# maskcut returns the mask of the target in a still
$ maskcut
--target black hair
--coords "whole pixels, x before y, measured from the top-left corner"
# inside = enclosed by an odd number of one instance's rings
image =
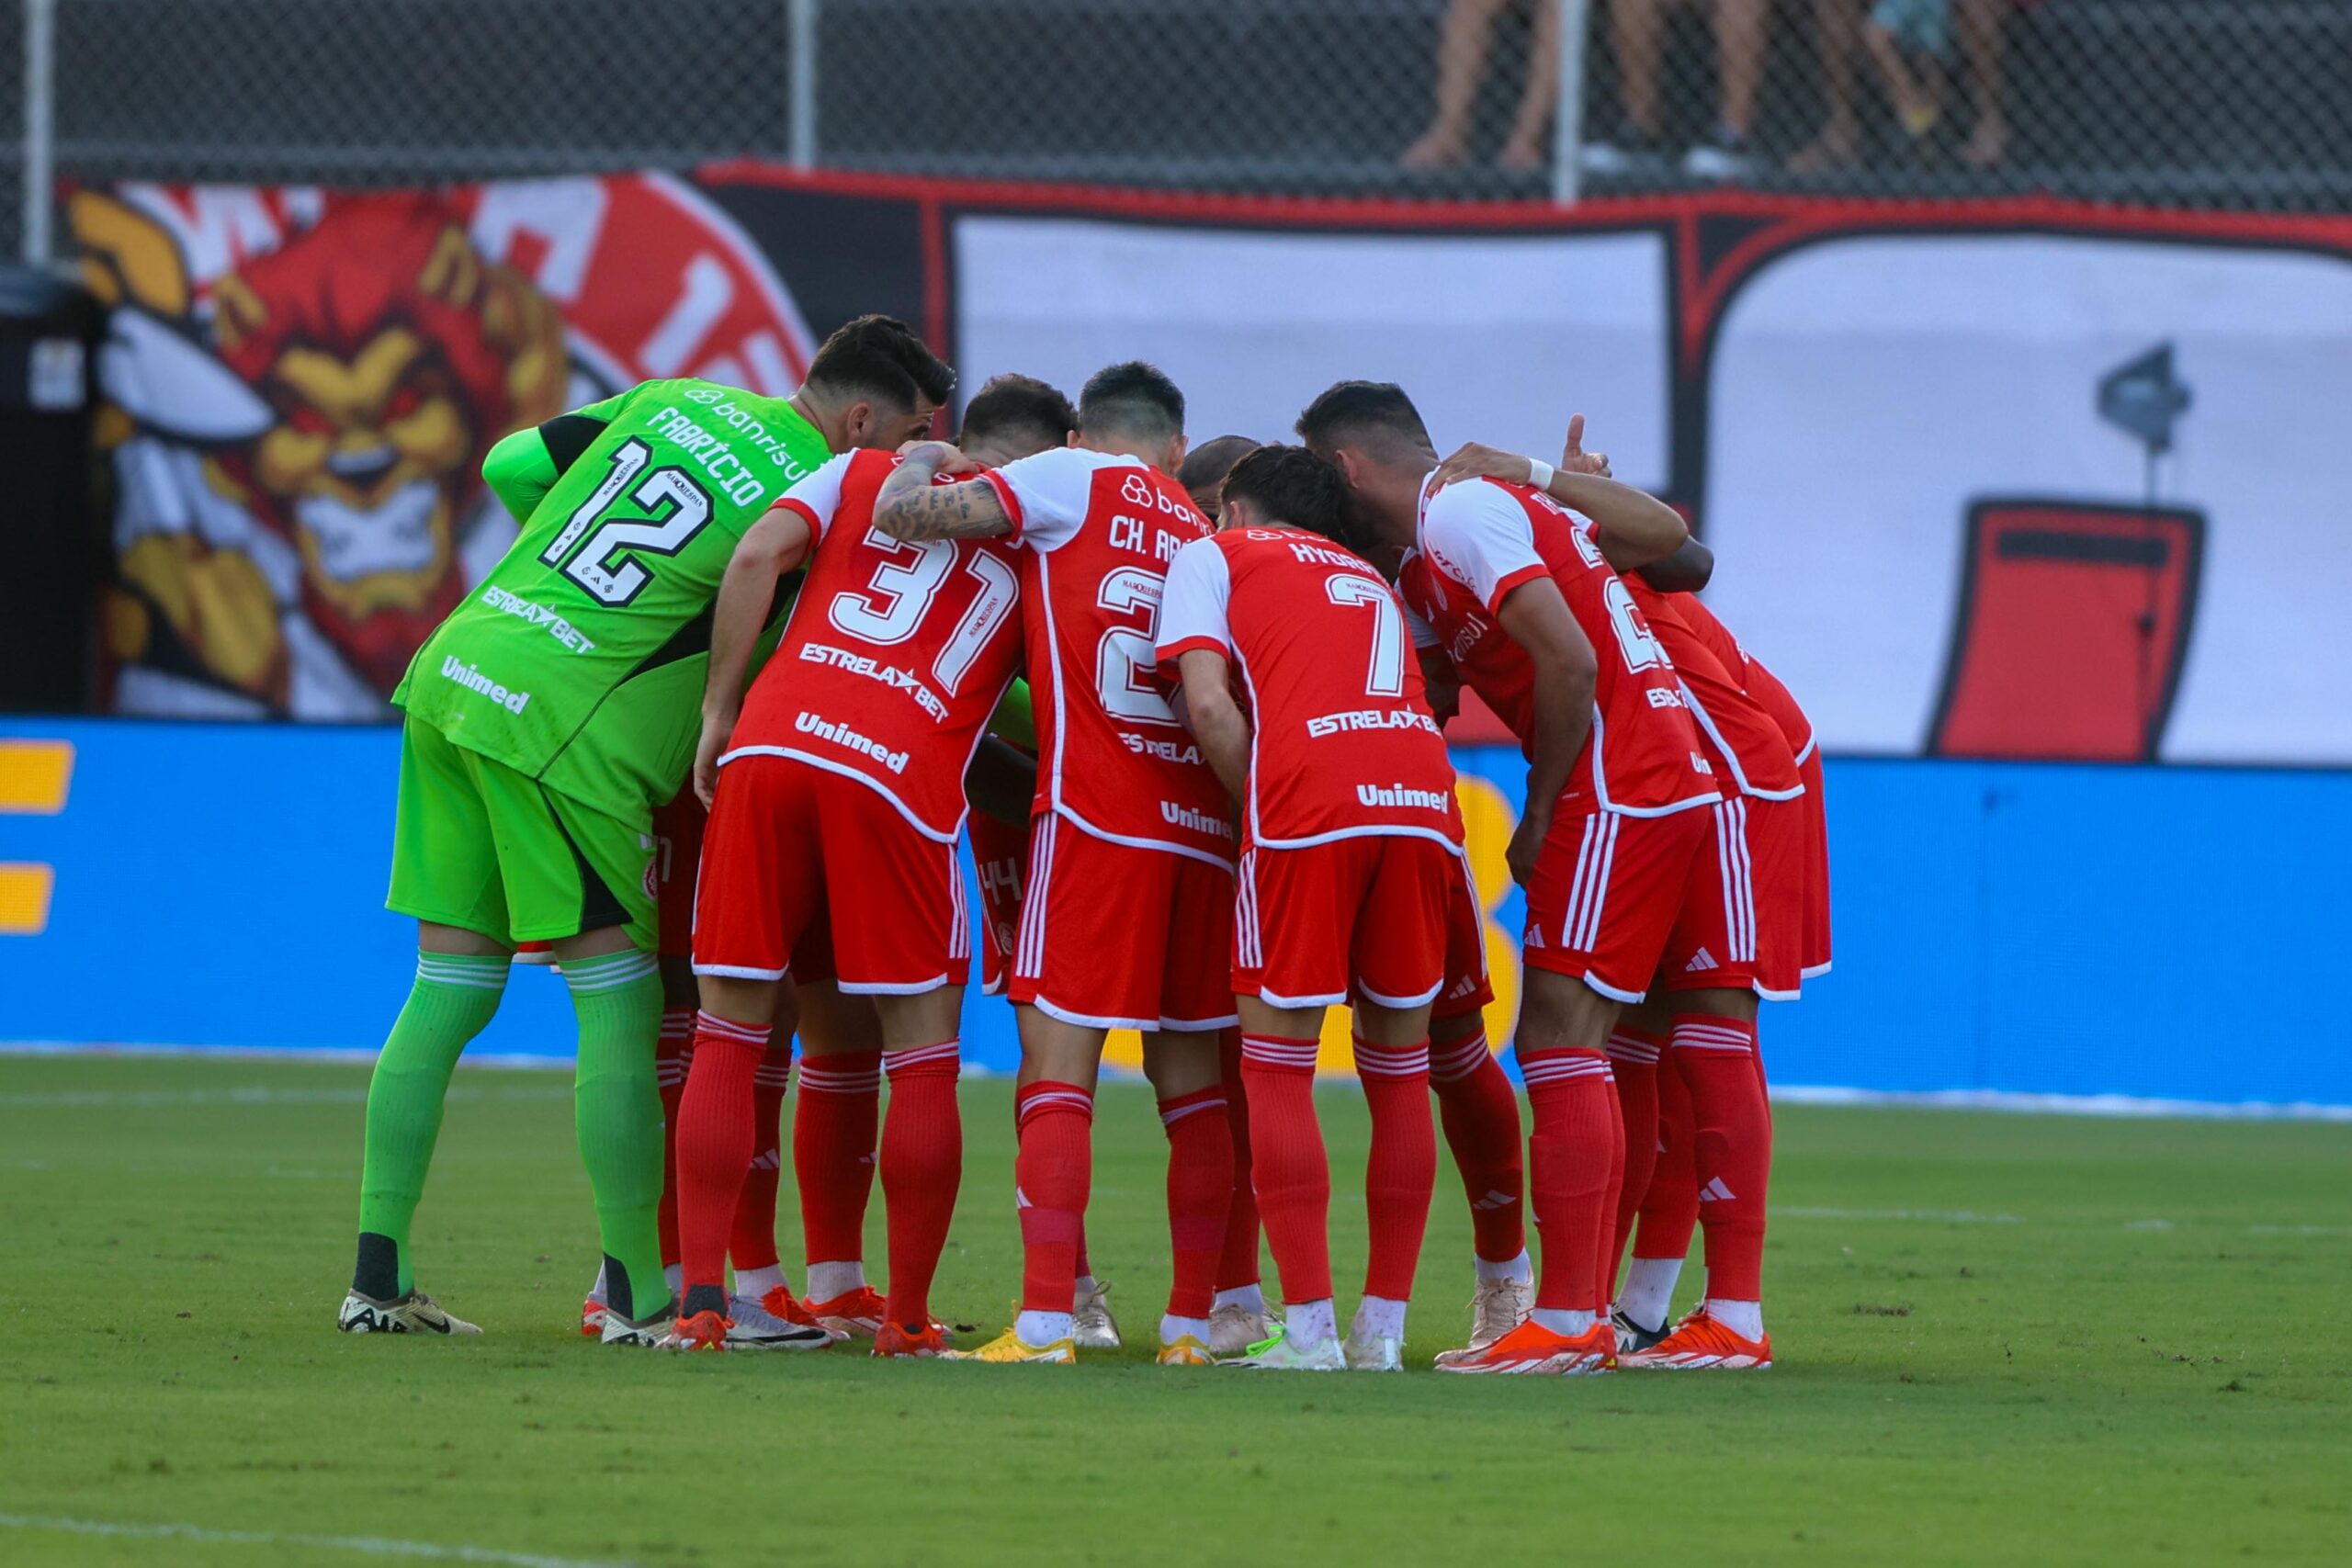
[[[809,365],[808,381],[836,392],[884,402],[912,412],[921,400],[944,404],[955,384],[955,372],[933,354],[918,334],[896,318],[870,313],[846,321],[827,338]]]
[[[1031,437],[1039,447],[1060,446],[1077,425],[1077,414],[1067,396],[1050,384],[1032,377],[1005,372],[990,378],[972,398],[965,411],[959,444],[989,437]]]
[[[1237,434],[1219,435],[1191,448],[1180,468],[1176,479],[1188,491],[1202,490],[1220,483],[1239,458],[1258,447],[1260,444],[1249,437]]]
[[[1079,404],[1080,428],[1090,433],[1115,432],[1151,439],[1169,440],[1182,434],[1185,410],[1182,393],[1164,372],[1144,361],[1129,361],[1105,367],[1091,376],[1081,389]]]
[[[1346,520],[1342,480],[1336,467],[1302,446],[1277,444],[1260,446],[1235,464],[1224,480],[1223,503],[1228,507],[1237,500],[1249,499],[1267,521],[1303,529],[1353,547],[1356,544]]]
[[[1295,422],[1296,434],[1310,446],[1324,453],[1346,446],[1363,446],[1383,453],[1412,446],[1430,447],[1428,429],[1408,396],[1396,384],[1351,380],[1338,382],[1315,398]]]

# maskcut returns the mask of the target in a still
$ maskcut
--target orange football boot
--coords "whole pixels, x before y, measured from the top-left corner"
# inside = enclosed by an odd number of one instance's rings
[[[607,1314],[606,1303],[590,1297],[583,1300],[581,1315],[580,1333],[584,1337],[600,1340]]]
[[[918,1330],[911,1330],[896,1324],[884,1323],[876,1332],[871,1353],[874,1357],[888,1359],[919,1359],[943,1356],[948,1348],[944,1329],[934,1322]]]
[[[843,1337],[871,1338],[886,1323],[886,1297],[869,1285],[863,1285],[823,1302],[809,1302],[804,1309],[823,1327]]]
[[[1767,1370],[1772,1365],[1770,1335],[1752,1340],[1740,1336],[1702,1308],[1685,1318],[1670,1334],[1649,1348],[1625,1355],[1620,1363],[1629,1369],[1666,1370]]]
[[[662,1342],[663,1348],[690,1351],[726,1352],[728,1332],[734,1325],[718,1312],[707,1310],[688,1316],[681,1316]]]
[[[788,1286],[780,1284],[767,1292],[760,1300],[760,1305],[771,1314],[798,1326],[820,1328],[832,1335],[836,1340],[846,1338],[846,1335],[820,1322],[813,1312],[792,1293]]]
[[[1437,1371],[1453,1373],[1587,1375],[1608,1371],[1617,1360],[1614,1328],[1603,1319],[1583,1335],[1572,1337],[1555,1334],[1531,1317],[1482,1349],[1452,1352],[1439,1361]]]

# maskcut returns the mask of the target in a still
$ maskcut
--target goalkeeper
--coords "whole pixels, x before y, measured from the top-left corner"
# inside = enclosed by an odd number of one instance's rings
[[[952,386],[952,374],[899,321],[865,316],[829,338],[791,399],[773,399],[696,379],[650,382],[501,441],[485,462],[485,478],[523,526],[514,546],[423,645],[391,700],[405,711],[389,908],[419,920],[416,979],[379,1059],[368,1094],[356,1266],[338,1323],[347,1332],[479,1333],[416,1290],[409,1239],[458,1055],[496,1012],[516,942],[551,942],[579,1018],[576,1133],[594,1193],[607,1275],[606,1343],[653,1345],[673,1315],[656,1235],[663,1163],[653,1055],[662,1003],[650,876],[651,811],[681,784],[697,738],[713,597],[738,539],[785,491],[838,450],[894,447],[922,431]]]

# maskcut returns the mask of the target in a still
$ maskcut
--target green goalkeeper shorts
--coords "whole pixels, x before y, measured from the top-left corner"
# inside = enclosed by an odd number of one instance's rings
[[[630,822],[591,808],[500,762],[458,746],[428,724],[411,718],[403,729],[389,908],[396,913],[472,931],[510,944],[570,937],[589,931],[622,925],[641,952],[657,950],[656,903],[649,883],[653,848],[650,816]]]

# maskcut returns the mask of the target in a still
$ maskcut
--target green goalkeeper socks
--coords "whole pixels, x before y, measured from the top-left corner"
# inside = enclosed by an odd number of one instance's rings
[[[358,1255],[353,1289],[376,1300],[390,1300],[414,1288],[409,1235],[441,1124],[446,1092],[459,1054],[493,1017],[502,998],[510,962],[507,956],[472,956],[420,953],[413,989],[376,1063],[368,1096]]]
[[[594,1198],[606,1268],[607,1305],[626,1318],[639,1319],[660,1310],[670,1295],[662,1270],[657,1215],[663,1186],[662,1113],[656,1083],[655,1058],[664,991],[653,956],[631,950],[562,964],[580,1024],[575,1107],[578,1142]]]

